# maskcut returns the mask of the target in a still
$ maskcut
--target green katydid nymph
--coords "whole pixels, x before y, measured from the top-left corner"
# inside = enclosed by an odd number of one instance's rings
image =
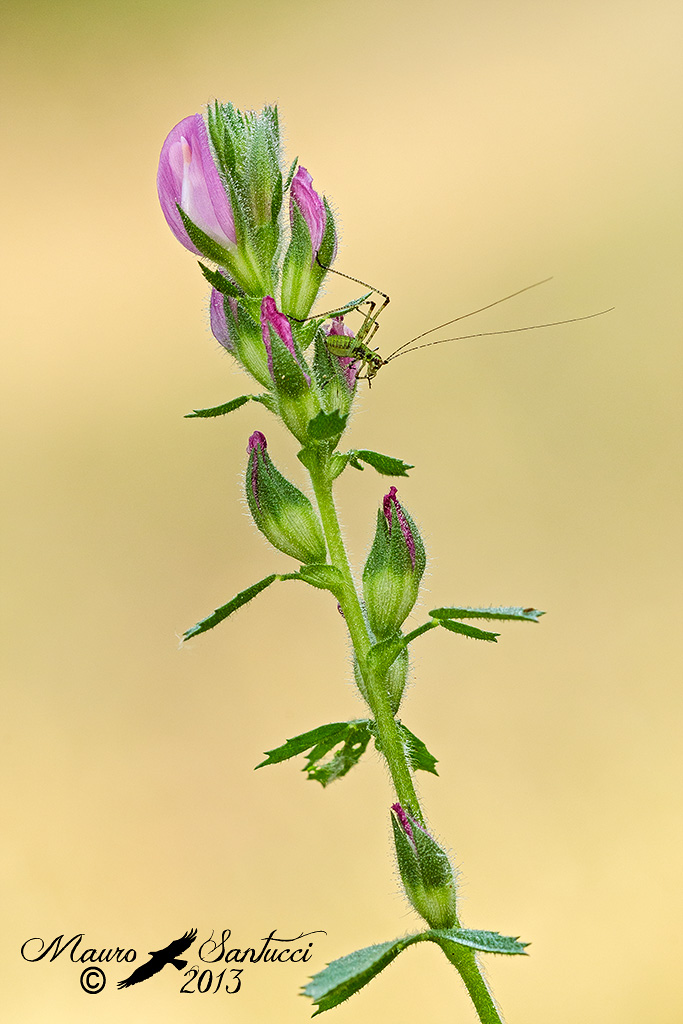
[[[490,303],[461,315],[428,330],[402,344],[387,357],[382,357],[377,350],[370,347],[369,343],[379,328],[379,317],[390,301],[389,296],[364,282],[328,267],[334,273],[371,289],[368,293],[343,307],[329,312],[322,316],[339,318],[353,311],[363,312],[363,321],[355,337],[335,333],[327,335],[326,344],[329,351],[340,358],[351,358],[360,364],[356,379],[367,379],[369,387],[381,368],[396,358],[427,347],[454,341],[516,333],[529,330],[547,328],[589,319],[610,311],[606,310],[584,316],[508,329],[481,332],[435,340],[417,345],[415,343],[428,335],[489,309],[551,280],[547,278],[522,288]],[[372,299],[373,294],[379,296],[381,301]]]

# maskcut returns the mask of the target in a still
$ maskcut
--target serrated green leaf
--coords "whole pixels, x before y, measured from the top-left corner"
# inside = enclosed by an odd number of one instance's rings
[[[370,733],[367,722],[362,721],[356,725],[350,727],[342,746],[328,762],[320,763],[322,759],[332,748],[326,744],[318,744],[307,756],[308,764],[305,769],[309,779],[319,782],[324,787],[333,781],[344,776],[358,762],[365,751],[370,739]]]
[[[210,268],[198,261],[198,264],[205,278],[211,286],[224,295],[233,298],[240,298],[243,294],[242,290],[234,283],[227,278],[221,273]]]
[[[320,412],[308,423],[308,433],[311,438],[317,441],[321,441],[330,440],[339,436],[344,431],[348,417],[342,415],[336,410],[330,413]]]
[[[492,642],[497,642],[497,638],[500,634],[484,631],[457,621],[453,621],[448,619],[439,619],[439,625],[450,631],[472,638]]]
[[[450,944],[456,944],[484,952],[512,955],[526,955],[525,948],[530,943],[521,943],[517,937],[502,936],[497,932],[478,930],[453,928],[455,929],[432,929],[425,933],[426,937],[438,943],[442,948]]]
[[[425,744],[400,721],[396,721],[412,771],[423,770],[438,776],[435,766],[439,761],[431,754]]]
[[[296,756],[329,739],[334,737],[334,744],[345,738],[349,724],[356,724],[355,720],[353,723],[345,722],[331,723],[309,731],[289,739],[281,746],[265,752],[268,756],[266,760],[260,763],[256,768],[282,762]]]
[[[236,595],[232,600],[217,609],[183,634],[182,639],[184,641],[211,629],[251,600],[278,578],[277,574],[272,574]]]
[[[429,612],[431,617],[441,619],[475,619],[479,618],[493,620],[531,621],[536,622],[545,612],[531,608],[503,607],[477,608],[469,607],[447,607],[435,609]]]
[[[314,1016],[338,1005],[365,986],[406,948],[415,943],[423,940],[424,933],[417,933],[402,938],[364,948],[333,961],[325,968],[312,977],[311,981],[301,991],[311,998],[318,1008]]]
[[[325,725],[289,739],[281,746],[265,752],[268,756],[257,768],[279,763],[309,751],[306,758],[307,764],[304,769],[311,780],[318,781],[324,786],[346,774],[359,760],[367,747],[371,735],[368,720],[362,719]],[[323,758],[332,750],[341,744],[341,747],[328,762],[321,763]]]
[[[408,476],[408,470],[415,467],[397,458],[391,457],[369,450],[356,450],[352,453],[354,458],[363,462],[369,465],[382,475],[393,476]]]
[[[243,395],[219,406],[195,410],[193,410],[190,414],[186,414],[184,418],[207,418],[225,415],[239,408],[251,400],[256,400],[255,396],[247,395]]]

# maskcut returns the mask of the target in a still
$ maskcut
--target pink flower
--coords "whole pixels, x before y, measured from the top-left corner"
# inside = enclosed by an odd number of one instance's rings
[[[326,213],[323,203],[318,194],[312,187],[312,177],[304,167],[299,165],[291,183],[290,200],[290,220],[294,222],[294,206],[298,209],[305,221],[310,235],[313,255],[313,264],[322,241],[327,219]]]
[[[204,120],[200,114],[193,114],[183,120],[172,129],[164,142],[160,156],[157,180],[158,195],[166,221],[178,240],[192,252],[201,255],[189,237],[177,208],[178,204],[194,224],[222,246],[228,248],[237,244],[232,208],[214,161]]]

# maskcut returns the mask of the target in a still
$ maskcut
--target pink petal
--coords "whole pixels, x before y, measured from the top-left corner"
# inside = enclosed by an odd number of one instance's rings
[[[234,220],[229,200],[214,161],[204,121],[200,114],[193,114],[183,120],[173,128],[165,140],[160,156],[157,183],[159,199],[166,220],[177,239],[192,252],[200,254],[188,236],[176,205],[180,205],[189,218],[203,231],[224,247],[233,246],[236,242]]]

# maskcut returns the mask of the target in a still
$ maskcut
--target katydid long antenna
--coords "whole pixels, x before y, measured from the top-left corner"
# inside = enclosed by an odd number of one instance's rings
[[[502,330],[480,332],[438,340],[418,345],[413,348],[406,349],[402,346],[384,360],[384,366],[395,358],[417,351],[424,348],[453,341],[466,340],[484,337],[489,337],[546,328],[585,321],[605,314],[611,311],[616,307],[611,307],[594,313],[553,322],[549,322]],[[463,319],[471,313],[456,319]],[[406,345],[412,343],[407,341]]]
[[[508,295],[469,312],[458,316],[450,320],[428,330],[405,342],[386,358],[385,362],[387,362],[395,357],[404,349],[409,345],[428,335],[476,314],[485,311],[541,285],[549,282],[553,277],[549,277],[524,287]],[[427,347],[431,344],[435,344],[437,342],[431,342],[419,347]],[[455,339],[443,339],[446,340],[457,340]]]
[[[542,329],[588,320],[612,311],[613,307],[583,316],[569,318],[558,321],[529,325],[523,327],[479,332],[443,339],[439,339],[418,345],[413,343],[435,332],[492,308],[550,281],[553,277],[548,277],[524,287],[494,301],[463,314],[425,331],[402,344],[388,356],[380,361],[383,366],[396,358],[424,348],[455,341],[517,333],[529,330]],[[389,303],[390,299],[386,293],[357,278],[324,265],[316,255],[316,261],[324,269],[368,288],[384,300],[378,304],[373,301],[368,301],[369,308],[356,340],[365,344],[375,333],[379,326],[378,319],[380,314]]]

